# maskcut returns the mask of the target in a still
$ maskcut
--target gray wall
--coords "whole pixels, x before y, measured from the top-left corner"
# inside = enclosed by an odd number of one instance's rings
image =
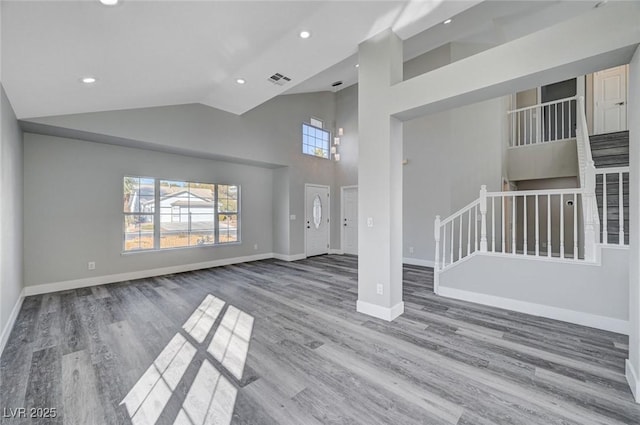
[[[507,175],[510,181],[532,180],[537,179],[568,177],[576,177],[578,174],[578,165],[576,141],[572,140],[547,143],[536,144],[511,148],[507,152],[508,156],[507,163],[508,164]]]
[[[435,245],[433,237],[433,222],[437,214],[443,219],[478,198],[481,184],[486,184],[489,191],[501,191],[503,142],[505,133],[504,123],[509,98],[499,98],[404,122],[404,156],[409,162],[404,168],[404,257],[433,261],[435,253]],[[409,246],[414,248],[413,254],[409,254]]]
[[[629,288],[628,273],[629,251],[615,248],[602,248],[602,265],[573,264],[526,259],[517,257],[506,259],[494,256],[478,255],[447,270],[440,275],[440,286],[515,300],[627,321],[629,317],[628,292]],[[478,276],[488,277],[479,281]]]
[[[0,334],[4,331],[11,313],[20,295],[23,286],[22,263],[23,242],[22,235],[22,208],[23,186],[22,170],[23,158],[22,133],[17,123],[15,115],[3,88],[0,87],[1,95],[0,105],[1,121],[0,166]]]
[[[506,116],[510,100],[507,96],[403,122],[403,157],[409,160],[403,169],[403,257],[432,262],[435,254],[435,245],[433,237],[433,221],[436,215],[446,217],[479,197],[480,184],[486,184],[490,191],[500,191],[506,154],[508,127]],[[341,161],[336,168],[336,186],[357,184],[357,84],[336,93],[336,124],[345,128],[345,136],[340,147]],[[451,61],[451,46],[447,45],[404,63],[404,75],[406,79],[442,65],[447,61]],[[470,54],[486,46],[473,44],[469,46],[457,46],[458,54]]]
[[[196,104],[70,115],[28,120],[31,122],[94,134],[105,135],[116,143],[123,140],[149,149],[243,162],[249,161],[277,167],[286,166],[287,170],[281,170],[268,180],[275,185],[273,189],[278,201],[271,213],[277,215],[274,224],[276,231],[274,249],[276,253],[291,255],[304,254],[304,183],[327,185],[331,187],[332,206],[340,195],[334,183],[335,162],[301,154],[301,125],[312,117],[322,119],[329,130],[333,131],[335,120],[335,94],[328,92],[317,93],[279,96],[240,116],[205,106]],[[339,217],[332,217],[331,246],[338,249],[340,243],[337,231]],[[296,220],[289,220],[290,215],[296,215]],[[288,194],[283,194],[282,190],[288,190]]]
[[[24,201],[24,254],[25,286],[153,269],[272,252],[273,242],[272,170],[264,168],[96,143],[24,133],[24,186],[26,195]],[[173,250],[122,254],[122,180],[124,175],[136,175],[193,181],[241,184],[241,244],[189,248]],[[87,270],[87,261],[96,261],[96,271]]]

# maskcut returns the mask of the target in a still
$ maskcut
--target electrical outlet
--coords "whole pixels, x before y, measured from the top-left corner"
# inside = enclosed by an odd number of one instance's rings
[[[258,244],[256,244],[258,243],[254,244],[254,248],[253,246],[254,250],[258,250]]]
[[[88,270],[95,270],[96,268],[96,263],[95,261],[91,261],[89,262],[88,263]]]
[[[414,253],[414,247],[409,247],[409,253],[412,254]]]
[[[290,221],[294,221],[296,220],[296,216],[295,214],[291,214],[290,217]]]
[[[383,295],[383,285],[381,284],[377,284],[377,294],[379,295]]]
[[[372,227],[374,226],[373,219],[372,217],[368,217],[367,220],[367,226],[371,228]]]

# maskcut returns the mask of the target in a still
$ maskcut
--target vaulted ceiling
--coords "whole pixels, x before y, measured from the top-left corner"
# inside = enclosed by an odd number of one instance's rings
[[[98,0],[58,1],[2,0],[2,83],[19,118],[24,118],[191,103],[200,103],[239,115],[280,94],[329,90],[334,80],[345,80],[343,87],[357,81],[357,44],[390,27],[405,41],[407,56],[415,56],[452,40],[475,40],[497,44],[518,36],[526,26],[517,19],[527,17],[538,27],[591,6],[591,2],[556,1],[538,2],[483,2],[479,0],[349,1],[157,1],[123,0],[116,6],[104,6]],[[279,86],[268,81],[277,72],[292,80]],[[570,13],[563,14],[558,5],[574,4]],[[304,40],[298,36],[303,29],[309,31],[312,36]],[[97,79],[92,85],[80,81],[88,75]],[[454,17],[454,23],[443,27],[442,21]],[[246,84],[236,83],[240,77]]]

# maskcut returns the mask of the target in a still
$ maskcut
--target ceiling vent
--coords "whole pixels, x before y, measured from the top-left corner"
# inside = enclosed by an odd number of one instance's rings
[[[268,80],[272,83],[277,85],[282,86],[291,81],[291,78],[290,78],[279,73],[275,73],[275,74],[269,77]]]

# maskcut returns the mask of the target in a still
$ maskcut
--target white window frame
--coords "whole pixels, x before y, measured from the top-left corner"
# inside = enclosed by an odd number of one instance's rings
[[[301,131],[302,153],[308,156],[329,160],[331,156],[331,142],[332,138],[331,132],[321,127],[317,127],[310,123],[303,123]],[[326,146],[319,148],[315,144],[305,143],[305,136],[307,136],[307,141],[309,137],[317,138],[315,135],[311,136],[305,134],[305,126],[315,130],[319,130],[326,134],[327,136]],[[318,155],[314,153],[305,152],[305,147],[309,146],[315,149],[322,149],[323,155]]]
[[[153,213],[131,212],[123,212],[122,245],[122,254],[128,254],[142,252],[163,251],[179,249],[209,247],[241,244],[241,188],[239,184],[231,183],[216,183],[194,182],[186,180],[161,178],[155,177],[145,177],[128,174],[123,176],[121,181],[123,189],[122,195],[124,200],[124,182],[126,178],[143,179],[141,178],[153,180],[154,184],[154,206]],[[204,184],[213,185],[214,189],[214,198],[213,203],[214,207],[214,227],[212,231],[214,235],[214,242],[208,244],[161,248],[161,202],[160,189],[162,181],[170,181],[184,183],[185,187],[189,188],[191,184]],[[126,249],[126,216],[153,216],[154,225],[153,232],[153,248],[141,249]],[[236,199],[236,211],[221,211],[219,205],[219,190],[220,186],[229,186],[236,187],[237,192]],[[220,242],[220,229],[219,222],[220,216],[235,216],[237,225],[236,228],[236,240],[228,242]],[[173,223],[174,213],[174,207],[172,207],[170,215]],[[187,231],[191,234],[191,228]],[[179,214],[181,218],[182,210]]]

